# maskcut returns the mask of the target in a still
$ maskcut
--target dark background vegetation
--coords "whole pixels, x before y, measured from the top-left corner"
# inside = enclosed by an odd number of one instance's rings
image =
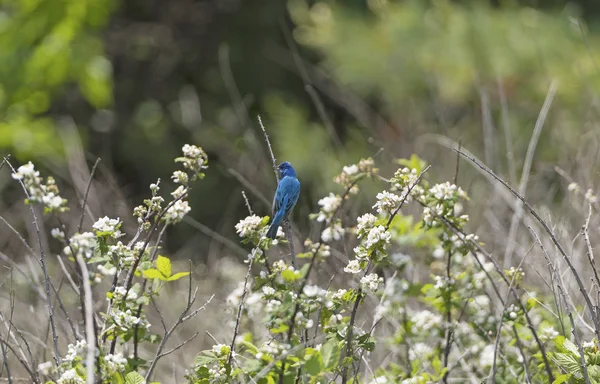
[[[552,79],[557,81],[557,94],[536,150],[528,192],[542,202],[558,205],[562,198],[565,184],[552,165],[556,164],[592,187],[596,178],[600,73],[599,29],[600,7],[598,1],[346,1],[128,0],[14,0],[1,2],[0,17],[0,153],[11,155],[15,164],[33,160],[43,172],[57,175],[59,187],[80,198],[92,163],[101,158],[90,206],[96,216],[119,216],[133,222],[130,209],[148,195],[148,185],[159,177],[167,184],[174,168],[172,161],[184,143],[200,144],[211,156],[206,179],[195,187],[190,198],[193,217],[209,228],[235,240],[233,225],[247,213],[240,192],[245,189],[255,210],[262,215],[271,213],[260,194],[270,201],[275,183],[257,118],[260,114],[273,142],[276,158],[293,162],[302,182],[302,193],[295,217],[300,232],[308,230],[307,213],[315,210],[316,201],[333,187],[332,178],[342,166],[385,149],[378,157],[383,162],[415,153],[433,164],[433,178],[454,173],[456,157],[447,140],[459,142],[516,185],[533,128]],[[212,238],[185,224],[168,235],[167,248],[205,262]],[[1,211],[7,212],[16,226],[28,227],[21,196],[5,171],[0,177]],[[478,200],[489,192],[479,187],[473,169],[464,164],[459,181],[483,208],[474,212],[486,233],[486,212],[498,210],[493,199]],[[243,179],[254,186],[254,191],[239,181]],[[363,201],[364,209],[374,202]]]

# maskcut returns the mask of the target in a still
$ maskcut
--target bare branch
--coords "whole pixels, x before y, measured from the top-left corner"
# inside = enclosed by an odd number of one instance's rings
[[[77,232],[80,234],[83,223],[88,196],[96,170],[101,160],[101,158],[97,158],[94,165],[91,170],[89,179],[84,196],[84,197],[81,203],[81,214],[79,222],[77,229]]]

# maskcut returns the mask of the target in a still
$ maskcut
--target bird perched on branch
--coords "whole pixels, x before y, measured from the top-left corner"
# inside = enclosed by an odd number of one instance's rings
[[[267,233],[267,237],[271,239],[275,239],[280,224],[288,217],[295,205],[298,199],[300,190],[300,183],[297,178],[295,170],[290,163],[286,161],[280,164],[278,168],[281,178],[277,187],[273,201],[272,216],[272,221]]]

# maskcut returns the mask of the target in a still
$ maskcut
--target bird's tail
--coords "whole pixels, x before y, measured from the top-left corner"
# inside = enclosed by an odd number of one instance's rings
[[[283,218],[283,212],[277,212],[275,215],[269,228],[266,236],[271,239],[275,239],[276,237],[279,226]]]

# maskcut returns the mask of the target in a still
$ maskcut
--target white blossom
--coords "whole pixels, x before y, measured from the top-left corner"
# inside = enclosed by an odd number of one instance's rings
[[[57,381],[57,384],[83,384],[86,382],[80,377],[79,377],[75,369],[70,369],[63,372],[63,373]]]
[[[337,222],[332,225],[328,227],[322,232],[321,237],[322,241],[326,243],[331,241],[333,240],[337,241],[341,239],[344,236],[345,230],[341,225],[341,223]]]
[[[47,375],[50,373],[53,366],[52,362],[48,361],[38,365],[38,371],[43,375]]]
[[[355,274],[362,272],[358,260],[351,260],[348,264],[344,269],[344,272]]]
[[[113,276],[116,274],[117,268],[114,266],[108,268],[105,266],[101,264],[97,266],[97,268],[99,272],[103,275],[108,276]]]
[[[109,354],[104,357],[105,365],[107,372],[107,376],[111,376],[115,373],[124,371],[128,360],[119,353],[116,354]]]
[[[119,228],[121,222],[120,222],[119,218],[115,219],[111,219],[106,216],[105,217],[98,219],[92,226],[95,231],[105,233],[109,236],[116,239],[123,235]]]
[[[63,360],[63,362],[71,362],[78,356],[82,356],[84,352],[87,348],[87,344],[86,340],[81,340],[77,341],[74,345],[69,343],[68,347],[68,351]]]
[[[360,238],[370,229],[374,226],[377,220],[377,217],[370,213],[367,213],[357,218],[357,226],[356,230],[358,235],[357,237]]]
[[[179,198],[181,198],[186,192],[187,194],[187,189],[185,186],[181,185],[175,190],[176,191],[171,192],[171,196],[176,199]]]
[[[71,256],[75,257],[77,255],[81,256],[87,259],[91,258],[96,244],[95,235],[90,232],[85,232],[80,234],[78,233],[72,236],[69,241],[69,245],[65,247],[63,251],[65,255]],[[75,252],[75,255],[72,253]]]
[[[254,232],[258,230],[258,228],[262,221],[262,218],[256,215],[251,215],[242,220],[237,224],[235,225],[236,231],[241,237],[248,237]]]
[[[365,291],[370,292],[374,292],[378,290],[379,286],[379,285],[383,283],[383,278],[378,276],[376,273],[372,273],[368,275],[363,277],[362,277],[360,281],[362,289]]]
[[[417,342],[410,348],[409,353],[409,360],[426,359],[432,352],[433,354],[433,348],[426,344],[421,342]]]
[[[181,221],[186,214],[190,212],[191,208],[188,202],[184,201],[178,200],[169,208],[165,214],[164,218],[167,222],[171,223],[175,223]]]
[[[340,196],[330,193],[329,196],[323,198],[318,201],[318,205],[322,207],[321,208],[318,216],[316,221],[322,222],[331,217],[331,216],[338,208],[341,204],[342,200]]]
[[[384,227],[380,225],[372,228],[369,232],[366,240],[364,243],[365,247],[370,249],[377,246],[381,246],[386,245],[390,243],[391,235]]]
[[[187,184],[188,182],[188,174],[185,172],[178,170],[176,171],[175,171],[171,177],[171,178],[175,183],[180,184]]]
[[[442,317],[427,310],[423,310],[412,315],[411,320],[413,324],[412,329],[415,333],[426,332],[427,334],[431,333],[431,329],[439,327],[442,323],[443,320]]]
[[[63,231],[58,228],[53,228],[51,231],[51,236],[56,239],[61,240],[61,241],[65,239],[65,235]]]
[[[376,208],[378,213],[382,215],[388,215],[392,214],[394,210],[396,210],[399,205],[401,201],[401,197],[395,194],[391,193],[387,191],[383,191],[377,195],[377,201],[373,208]]]
[[[480,353],[479,362],[480,366],[484,367],[488,367],[492,366],[493,362],[494,356],[495,345],[491,344],[492,345],[486,345]]]
[[[356,164],[352,164],[352,165],[343,167],[343,172],[348,175],[353,175],[358,173],[359,172],[359,168]]]

